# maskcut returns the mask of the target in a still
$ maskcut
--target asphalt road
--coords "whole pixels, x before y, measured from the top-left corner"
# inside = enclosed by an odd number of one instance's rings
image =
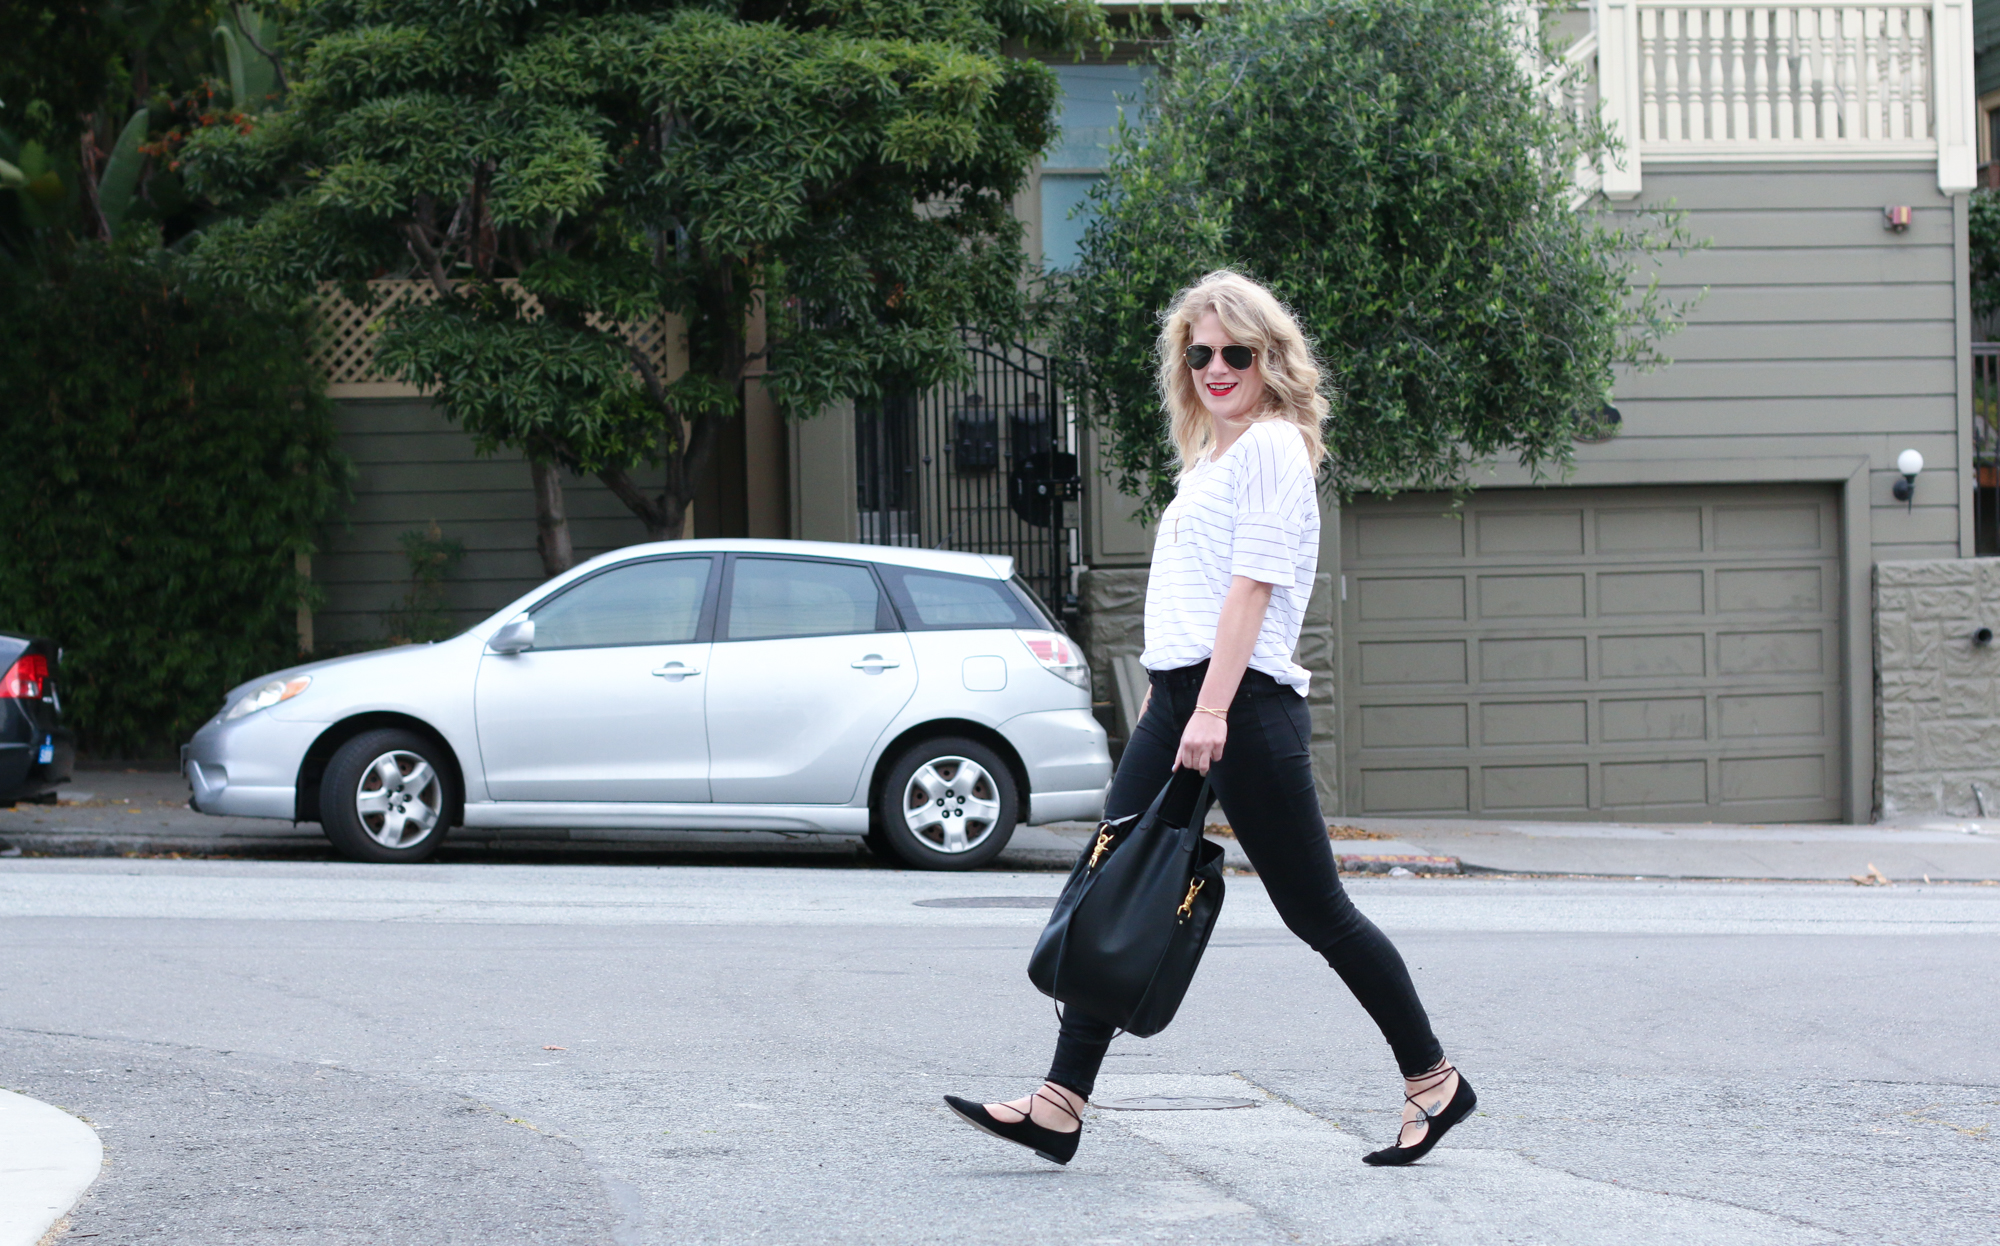
[[[1041,910],[918,901],[1053,897],[1056,874],[922,875],[871,869],[460,865],[389,869],[311,862],[15,859],[0,863],[0,1084],[80,1113],[101,1129],[109,1165],[70,1221],[92,1244],[1024,1242],[1403,1243],[1991,1243],[2000,1220],[1995,1159],[2000,1073],[1992,1032],[2000,981],[2000,886],[1355,879],[1355,895],[1405,949],[1444,1041],[1480,1090],[1483,1110],[1417,1169],[1372,1171],[1357,1157],[1393,1136],[1398,1086],[1385,1048],[1331,972],[1278,925],[1254,878],[1232,878],[1223,923],[1182,1015],[1164,1035],[1116,1045],[1097,1098],[1153,1093],[1240,1096],[1258,1106],[1230,1112],[1093,1112],[1077,1162],[1061,1170],[963,1127],[939,1103],[942,1092],[995,1097],[1023,1092],[1045,1069],[1053,1018],[1022,972]]]

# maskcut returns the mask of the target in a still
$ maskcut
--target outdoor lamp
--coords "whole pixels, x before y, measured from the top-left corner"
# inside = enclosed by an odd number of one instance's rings
[[[1902,479],[1893,486],[1892,495],[1897,500],[1906,501],[1906,510],[1913,508],[1914,483],[1917,477],[1923,469],[1924,461],[1920,452],[1914,449],[1906,449],[1899,454],[1897,461],[1897,469],[1902,475]]]

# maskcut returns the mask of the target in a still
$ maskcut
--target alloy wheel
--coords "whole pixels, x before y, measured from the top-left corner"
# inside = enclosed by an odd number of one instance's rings
[[[443,806],[443,788],[435,768],[419,754],[395,749],[377,756],[365,769],[356,789],[355,808],[362,826],[373,840],[387,848],[404,849],[427,838],[437,826]]]
[[[908,829],[922,844],[934,851],[954,855],[970,851],[984,842],[994,829],[1001,812],[1000,791],[990,775],[980,764],[960,755],[933,758],[917,768],[907,784],[902,803],[903,816]]]

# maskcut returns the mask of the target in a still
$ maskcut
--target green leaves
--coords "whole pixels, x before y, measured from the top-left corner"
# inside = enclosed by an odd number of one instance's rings
[[[1165,447],[1151,356],[1157,315],[1178,288],[1215,266],[1236,266],[1272,286],[1317,340],[1338,394],[1328,440],[1333,485],[1341,492],[1462,487],[1474,465],[1504,453],[1540,467],[1566,463],[1579,414],[1596,410],[1619,362],[1645,363],[1672,316],[1630,286],[1634,257],[1669,237],[1569,204],[1575,159],[1602,150],[1604,135],[1548,110],[1517,58],[1511,8],[1493,0],[1262,0],[1208,13],[1204,25],[1179,29],[1150,95],[1152,114],[1143,144],[1130,134],[1117,145],[1078,270],[1061,285],[1072,301],[1063,332],[1071,355],[1087,361],[1094,411],[1110,432],[1123,487],[1164,505],[1179,467]]]
[[[1969,245],[1973,312],[1980,315],[1990,315],[2000,308],[2000,193],[1990,189],[1979,189],[1969,195]]]
[[[216,28],[214,36],[223,49],[227,76],[232,102],[240,108],[246,107],[246,101],[250,98],[246,80],[244,52],[236,32],[225,22]]]
[[[669,495],[642,516],[650,528],[675,532],[721,420],[734,417],[752,376],[795,418],[894,385],[925,386],[963,366],[959,324],[1012,334],[1024,320],[1022,236],[1006,207],[1054,130],[1054,82],[1044,66],[1001,55],[1005,39],[1073,48],[1106,28],[1091,0],[803,0],[759,18],[722,4],[603,5],[595,0],[303,0],[292,32],[306,59],[281,112],[262,116],[249,134],[203,134],[186,148],[191,187],[244,213],[241,225],[212,230],[199,256],[206,272],[264,294],[317,281],[402,276],[428,281],[443,297],[429,307],[408,302],[387,317],[380,360],[426,387],[485,447],[511,446],[582,471],[613,471],[665,461]],[[656,322],[669,314],[686,326],[685,375],[656,376],[636,361],[616,326]],[[762,311],[764,347],[751,350],[751,319]],[[500,289],[516,277],[540,307]]]
[[[210,715],[233,684],[298,660],[294,616],[303,590],[294,566],[344,496],[349,469],[336,450],[330,409],[306,360],[301,317],[248,310],[238,298],[189,285],[184,264],[164,252],[138,258],[95,244],[82,247],[44,281],[0,284],[0,371],[11,378],[8,403],[0,404],[0,437],[34,447],[35,471],[21,473],[0,499],[0,624],[56,638],[65,648],[63,693],[68,716],[90,750],[110,756],[165,755]]]
[[[106,164],[97,189],[99,206],[107,224],[115,236],[133,205],[142,158],[139,148],[146,135],[149,119],[148,110],[141,109],[134,112],[121,132]]]
[[[238,21],[226,21],[217,25],[212,36],[222,50],[230,101],[236,111],[247,114],[261,112],[276,103],[281,87],[278,69],[269,53],[274,53],[280,33],[276,22],[245,5],[225,6]]]

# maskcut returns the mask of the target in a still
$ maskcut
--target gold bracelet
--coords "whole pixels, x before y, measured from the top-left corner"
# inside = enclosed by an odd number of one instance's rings
[[[1195,707],[1197,712],[1206,713],[1216,717],[1226,722],[1228,711],[1198,704]]]

